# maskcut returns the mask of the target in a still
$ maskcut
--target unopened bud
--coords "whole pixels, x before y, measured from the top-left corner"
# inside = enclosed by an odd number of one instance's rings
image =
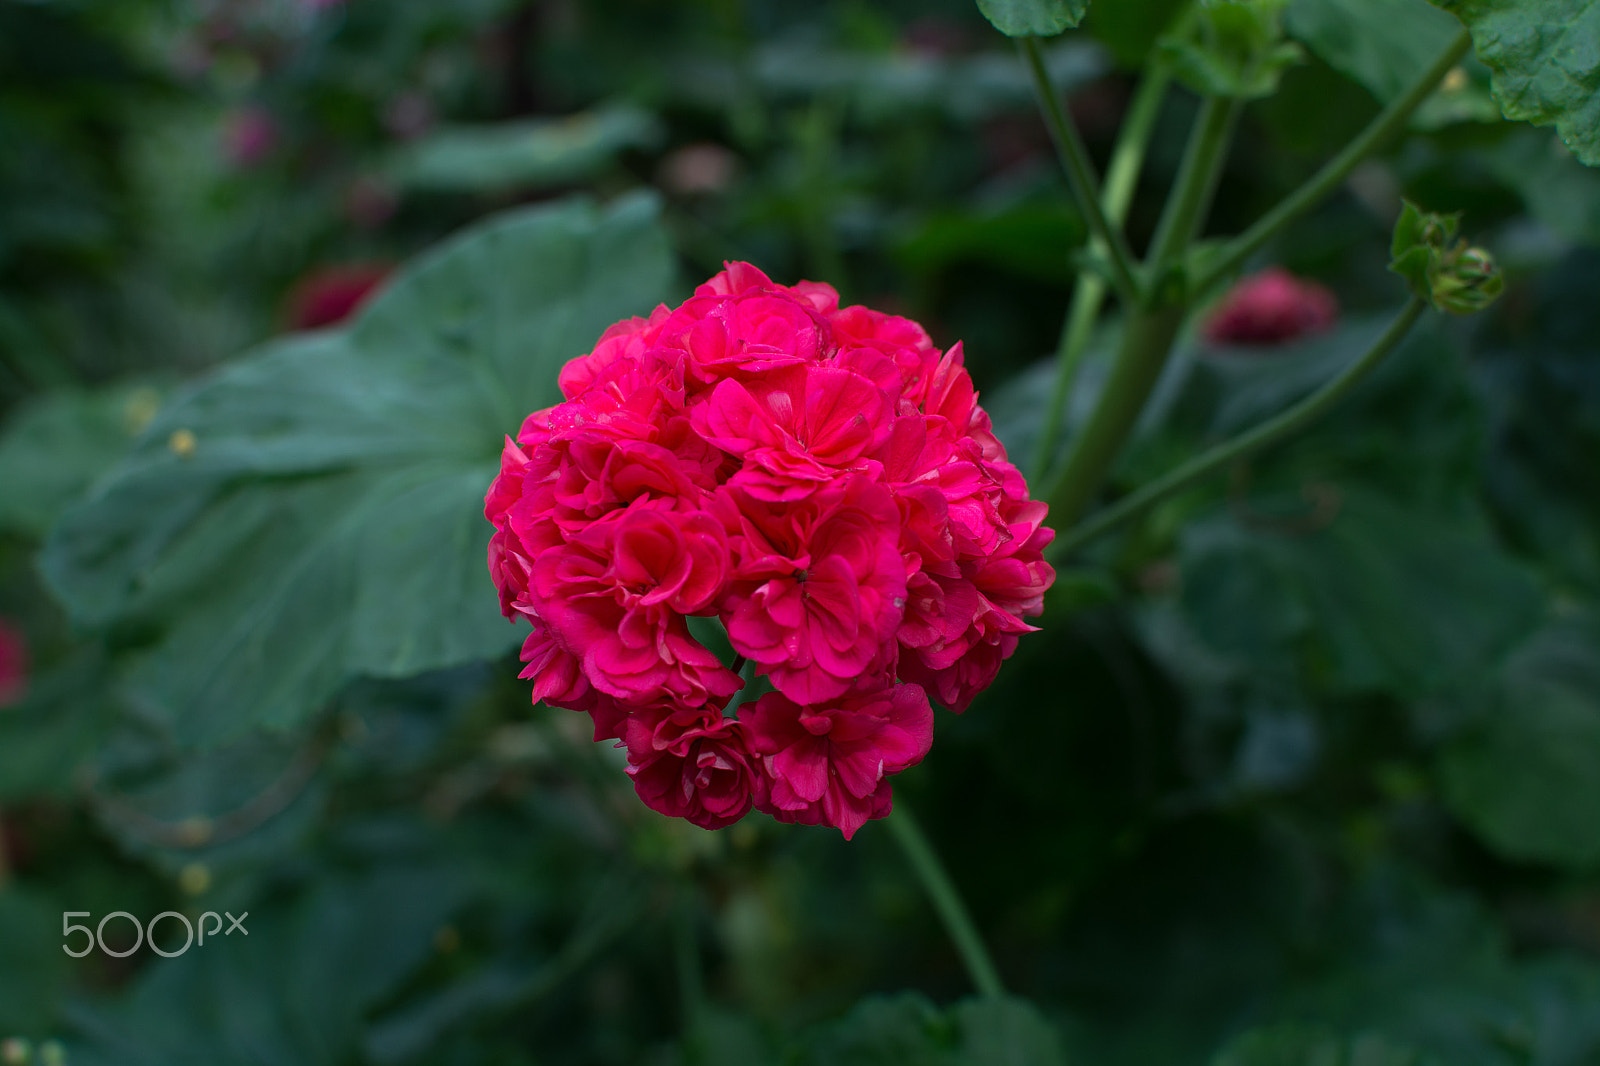
[[[1446,312],[1463,315],[1476,313],[1485,309],[1500,296],[1504,288],[1504,280],[1491,254],[1481,248],[1469,247],[1446,256],[1432,279],[1432,295],[1435,306]]]

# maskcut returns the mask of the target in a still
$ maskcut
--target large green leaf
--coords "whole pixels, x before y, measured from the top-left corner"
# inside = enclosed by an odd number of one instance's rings
[[[1181,536],[1182,605],[1193,630],[1212,652],[1260,671],[1304,657],[1338,690],[1419,694],[1454,686],[1495,663],[1537,619],[1542,599],[1531,576],[1476,526],[1447,516],[1417,512],[1353,487],[1343,488],[1325,516],[1300,504],[1301,514],[1292,519],[1223,515],[1191,525]]]
[[[1008,36],[1019,37],[1031,35],[1052,36],[1077,26],[1083,18],[1088,8],[1088,0],[976,0],[980,11],[997,29]]]
[[[348,330],[279,340],[219,372],[163,411],[131,454],[53,533],[42,556],[44,573],[77,619],[150,641],[127,677],[130,696],[189,742],[217,742],[256,725],[289,727],[309,717],[352,676],[398,677],[499,654],[518,638],[500,615],[483,560],[488,530],[480,510],[503,441],[529,411],[557,401],[556,371],[616,319],[648,311],[668,294],[673,263],[651,199],[630,197],[607,209],[572,201],[503,215],[464,234],[403,272]]]
[[[1551,133],[1513,126],[1508,137],[1489,152],[1488,159],[1495,173],[1504,183],[1517,190],[1528,212],[1561,237],[1600,247],[1600,173],[1580,165],[1558,139]]]
[[[625,149],[651,146],[662,136],[659,124],[653,116],[633,106],[617,105],[557,119],[539,119],[472,126],[462,125],[442,128],[400,150],[390,163],[393,176],[405,188],[438,192],[493,193],[567,185],[600,170]]]
[[[1293,0],[1287,12],[1286,27],[1322,60],[1368,90],[1385,104],[1402,95],[1450,47],[1461,30],[1458,21],[1423,0]],[[1433,98],[1420,116],[1428,126],[1463,120],[1494,121],[1500,116],[1487,91],[1487,73],[1473,65],[1483,76],[1483,86],[1466,74],[1450,80]]]
[[[1600,865],[1600,749],[1600,630],[1591,620],[1573,619],[1550,626],[1538,633],[1511,659],[1483,717],[1448,748],[1440,765],[1446,798],[1453,809],[1498,852],[1512,858],[1591,867]]]
[[[1592,166],[1600,165],[1600,0],[1432,0],[1436,5],[1458,16],[1470,29],[1479,58],[1493,71],[1495,96],[1507,118],[1556,126],[1566,144],[1582,162]]]
[[[121,385],[94,392],[64,391],[45,394],[29,402],[9,418],[0,441],[0,482],[6,489],[0,496],[0,527],[35,537],[44,536],[65,508],[118,459],[159,405],[161,395],[151,387]]]
[[[249,936],[224,935],[143,969],[122,1000],[109,1007],[80,1007],[74,1018],[86,1041],[74,1049],[70,1061],[95,1066],[196,1066],[245,1062],[267,1066],[326,1066],[354,1061],[365,1015],[433,954],[435,934],[465,898],[465,878],[438,866],[395,865],[353,877],[326,876],[297,898],[275,898],[232,909],[252,911],[244,926]]]

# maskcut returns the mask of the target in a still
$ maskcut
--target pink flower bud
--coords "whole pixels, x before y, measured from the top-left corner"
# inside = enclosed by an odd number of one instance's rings
[[[1338,302],[1330,290],[1316,282],[1299,279],[1281,267],[1273,267],[1239,281],[1211,313],[1204,326],[1206,340],[1219,345],[1266,346],[1283,344],[1330,329],[1336,324],[1339,314]]]

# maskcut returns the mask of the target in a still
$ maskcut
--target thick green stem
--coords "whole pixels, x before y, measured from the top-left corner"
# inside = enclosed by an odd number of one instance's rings
[[[1057,352],[1057,371],[1054,389],[1034,456],[1030,479],[1040,481],[1048,474],[1069,395],[1099,315],[1107,290],[1103,277],[1086,269],[1079,274]],[[1171,79],[1165,68],[1155,67],[1143,79],[1128,112],[1108,168],[1103,194],[1105,212],[1110,223],[1120,227],[1125,222],[1159,112]],[[1104,255],[1104,245],[1096,238],[1091,245],[1091,253]]]
[[[1049,552],[1052,559],[1060,561],[1097,537],[1230,464],[1302,430],[1327,412],[1394,350],[1413,327],[1428,305],[1420,298],[1413,298],[1372,348],[1333,379],[1299,403],[1232,440],[1224,442],[1144,486],[1072,528],[1054,542]]]
[[[1153,245],[1145,302],[1130,310],[1113,370],[1087,424],[1073,440],[1060,475],[1048,495],[1052,520],[1059,526],[1074,522],[1093,499],[1133,428],[1167,362],[1187,307],[1184,291],[1169,292],[1165,280],[1169,269],[1181,258],[1209,211],[1237,116],[1238,104],[1231,100],[1207,98],[1197,120]]]
[[[1471,49],[1471,36],[1464,30],[1405,94],[1395,100],[1335,158],[1327,164],[1307,183],[1289,196],[1244,233],[1230,242],[1191,289],[1198,296],[1238,270],[1249,257],[1267,243],[1276,233],[1308,211],[1335,190],[1359,164],[1404,127],[1412,115],[1432,94],[1438,85]]]
[[[1125,323],[1121,343],[1109,378],[1089,419],[1073,440],[1061,471],[1047,495],[1052,523],[1059,528],[1072,524],[1087,508],[1133,427],[1163,369],[1184,317],[1184,307],[1174,305],[1150,311],[1132,310]]]
[[[1046,69],[1038,38],[1028,35],[1017,42],[1025,64],[1029,68],[1040,107],[1078,207],[1087,221],[1092,234],[1102,242],[1107,250],[1115,287],[1125,303],[1137,303],[1140,293],[1134,265],[1135,261],[1120,227],[1111,224],[1103,208],[1096,175],[1086,147],[1064,110]]]
[[[1004,997],[1005,991],[991,958],[957,890],[917,822],[902,800],[896,800],[896,811],[887,820],[887,824],[927,892],[973,983],[981,995],[992,998]]]
[[[1169,197],[1148,255],[1149,271],[1148,281],[1153,291],[1161,284],[1166,274],[1181,258],[1202,227],[1213,200],[1239,111],[1239,102],[1231,98],[1209,97],[1204,100],[1188,144],[1172,193]]]

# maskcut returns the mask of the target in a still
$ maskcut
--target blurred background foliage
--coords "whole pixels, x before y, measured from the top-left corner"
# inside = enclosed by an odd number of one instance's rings
[[[1600,175],[1576,164],[1550,130],[1500,122],[1475,60],[1453,73],[1411,133],[1259,257],[1329,284],[1345,310],[1332,332],[1274,348],[1186,340],[1114,481],[1126,489],[1298,398],[1368,346],[1403,293],[1382,265],[1401,195],[1452,212],[1507,265],[1507,297],[1478,320],[1430,322],[1325,425],[1181,496],[1061,575],[1039,632],[966,716],[941,715],[933,756],[897,783],[951,867],[1018,1000],[976,1002],[928,904],[881,827],[854,841],[754,818],[714,835],[651,814],[574,714],[531,706],[482,566],[481,500],[502,434],[550,394],[553,371],[614,319],[675,299],[730,258],[920,319],[942,346],[959,340],[1013,457],[1031,458],[1084,227],[1063,188],[1016,55],[963,0],[0,0],[0,817],[0,1037],[0,1054],[89,1064],[622,1063],[1549,1064],[1600,1062],[1600,282]],[[1306,47],[1275,95],[1248,107],[1209,229],[1236,233],[1334,151],[1439,52],[1453,19],[1417,0],[1294,0],[1287,27]],[[1102,162],[1173,0],[1103,0],[1047,57]],[[220,939],[177,958],[60,954],[59,914],[249,911],[249,938]],[[1136,248],[1149,240],[1196,104],[1181,90],[1167,100],[1128,227]],[[1067,424],[1082,415],[1106,369],[1103,340],[1092,349]],[[452,345],[517,387],[497,392],[439,353]],[[302,333],[337,323],[380,291],[354,328]]]

